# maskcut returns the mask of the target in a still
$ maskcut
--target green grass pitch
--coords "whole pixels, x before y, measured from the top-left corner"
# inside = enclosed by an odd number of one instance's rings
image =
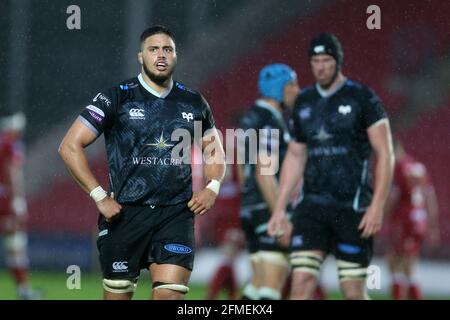
[[[81,288],[69,290],[66,285],[69,274],[54,271],[55,272],[31,272],[30,275],[31,282],[34,287],[42,291],[43,299],[48,300],[97,300],[102,299],[102,290],[101,275],[98,273],[81,273]],[[5,270],[0,270],[0,300],[8,300],[17,299],[16,291],[12,279]],[[150,298],[151,287],[148,273],[142,273],[133,299],[138,300],[146,300]],[[207,293],[207,288],[203,285],[191,283],[189,292],[186,296],[186,300],[204,300]],[[388,299],[388,295],[376,294],[371,293],[371,298],[376,299]],[[342,299],[339,293],[329,293],[331,299]],[[226,299],[225,293],[221,293],[217,299]],[[426,297],[430,299],[443,297]]]

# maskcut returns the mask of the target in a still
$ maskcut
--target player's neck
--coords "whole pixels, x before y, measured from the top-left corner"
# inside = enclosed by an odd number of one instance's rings
[[[323,86],[318,83],[316,83],[316,87],[319,92],[322,96],[327,97],[332,95],[341,88],[347,79],[343,74],[339,72],[334,81],[330,84],[326,86]]]
[[[272,99],[264,98],[259,99],[270,105],[271,107],[279,112],[282,112],[282,108],[280,103],[277,101]]]
[[[171,76],[162,83],[158,83],[151,80],[143,70],[141,74],[144,81],[148,86],[161,95],[162,95],[168,91],[172,86],[173,82],[173,80],[172,76]]]

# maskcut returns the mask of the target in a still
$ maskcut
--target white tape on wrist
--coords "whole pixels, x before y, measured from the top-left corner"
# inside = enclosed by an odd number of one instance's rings
[[[206,187],[207,188],[214,192],[217,196],[219,194],[220,186],[221,185],[219,181],[212,178]]]
[[[90,197],[96,202],[102,201],[103,199],[107,197],[107,193],[106,192],[101,186],[97,186],[97,187],[93,189],[90,193]]]

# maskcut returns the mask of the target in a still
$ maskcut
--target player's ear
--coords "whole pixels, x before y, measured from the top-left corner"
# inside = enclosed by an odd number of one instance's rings
[[[141,50],[138,54],[138,61],[139,61],[141,65],[143,65],[143,61],[142,52]]]

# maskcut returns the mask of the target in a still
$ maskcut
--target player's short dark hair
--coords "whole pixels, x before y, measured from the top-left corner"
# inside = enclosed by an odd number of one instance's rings
[[[160,25],[155,25],[144,30],[140,37],[140,43],[141,47],[142,45],[148,37],[150,37],[156,34],[164,34],[170,37],[174,42],[175,44],[175,38],[173,34],[167,27]]]

